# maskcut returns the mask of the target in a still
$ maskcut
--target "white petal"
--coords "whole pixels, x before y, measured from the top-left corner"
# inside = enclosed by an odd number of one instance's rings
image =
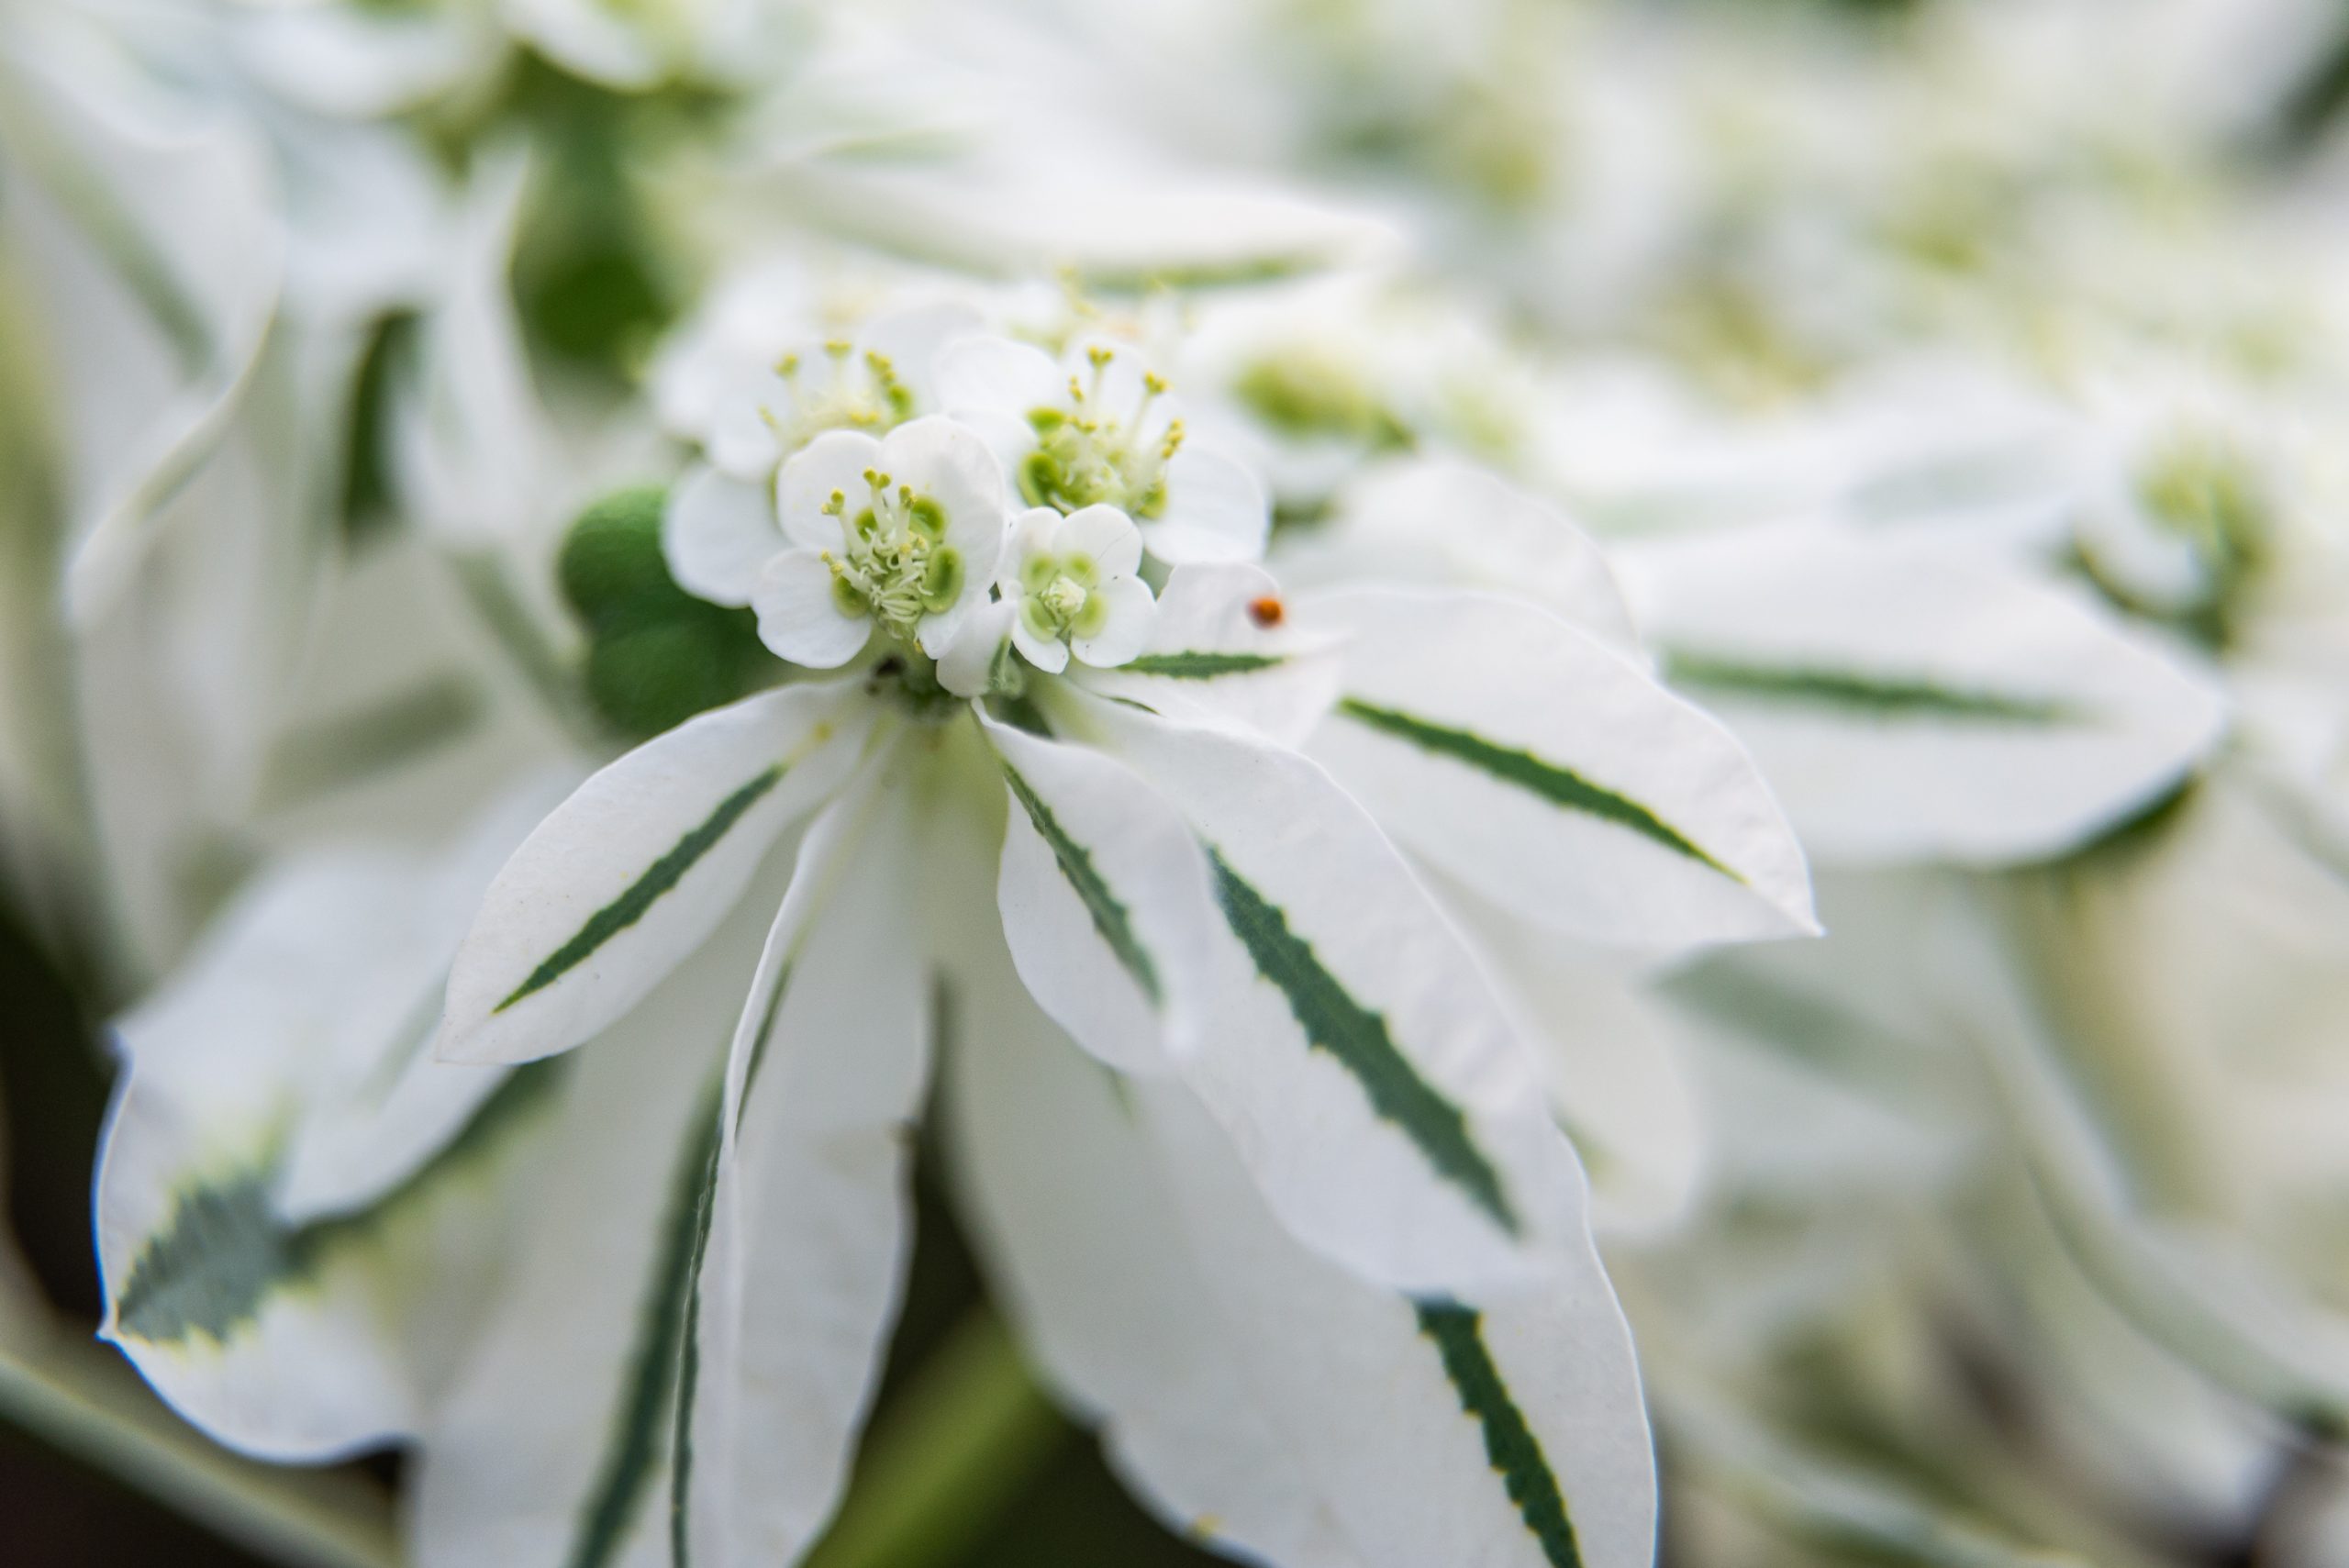
[[[1285,1412],[1294,1442],[1370,1564],[1390,1568],[1445,1560],[1543,1568],[1577,1561],[1592,1568],[1648,1568],[1655,1553],[1656,1495],[1653,1451],[1631,1334],[1587,1235],[1574,1236],[1541,1287],[1501,1301],[1410,1302],[1366,1284],[1295,1244],[1243,1176],[1220,1133],[1173,1091],[1137,1085],[1200,1262],[1234,1318],[1254,1331],[1246,1370],[1264,1402]],[[1529,1441],[1497,1444],[1494,1434],[1520,1425]]]
[[[1170,564],[1227,562],[1257,559],[1263,554],[1269,529],[1269,506],[1262,484],[1246,467],[1228,456],[1190,444],[1170,460],[1165,469],[1166,506],[1159,517],[1141,526],[1149,552]]]
[[[918,410],[944,411],[939,392],[940,359],[945,347],[976,328],[982,320],[977,311],[960,300],[945,300],[904,307],[874,317],[858,335],[863,349],[886,358],[902,384],[913,393]]]
[[[1861,864],[1941,859],[1991,865],[2056,854],[2122,819],[2174,786],[2218,739],[2225,714],[2212,682],[2079,595],[2053,585],[1992,551],[1819,528],[1758,530],[1618,559],[1668,675],[1724,717],[1753,749],[1813,851],[1822,858]]]
[[[1079,1420],[1098,1424],[1110,1463],[1169,1529],[1287,1568],[1358,1568],[1342,1524],[1318,1492],[1299,1442],[1264,1398],[1244,1358],[1245,1336],[1224,1316],[1210,1280],[1192,1256],[1144,1134],[1125,1109],[1125,1089],[1039,1014],[998,948],[991,962],[956,970],[951,995],[961,1028],[941,1069],[954,1192],[994,1293],[1056,1396]]]
[[[1030,663],[1047,673],[1059,673],[1066,669],[1069,659],[1069,649],[1061,639],[1041,638],[1030,628],[1023,618],[1015,614],[1010,624],[1010,635],[1014,644]]]
[[[1007,535],[1006,486],[1000,466],[984,440],[963,426],[943,417],[930,417],[898,427],[883,441],[882,466],[894,481],[934,499],[946,514],[946,541],[963,555],[965,595],[981,591],[995,579]]]
[[[565,766],[532,778],[502,795],[446,853],[416,868],[425,878],[397,940],[382,943],[376,953],[382,982],[341,989],[331,1005],[382,1042],[363,1052],[339,1049],[309,1052],[307,1113],[286,1132],[278,1207],[294,1223],[353,1213],[389,1195],[451,1141],[506,1081],[505,1073],[437,1062],[431,1054],[452,956],[491,883],[523,839],[577,786],[581,770]]]
[[[1341,698],[1310,747],[1404,840],[1519,916],[1599,942],[1663,948],[1798,933],[1814,929],[1802,851],[1753,763],[1726,729],[1620,655],[1531,603],[1482,595],[1354,588],[1301,601],[1300,618],[1347,633]]]
[[[409,1550],[421,1568],[487,1568],[587,1561],[643,1562],[668,1540],[667,1497],[659,1484],[669,1448],[664,1394],[677,1364],[682,1305],[717,1131],[723,1053],[771,906],[747,900],[649,999],[611,1032],[572,1057],[529,1070],[561,1074],[559,1098],[514,1194],[517,1223],[500,1284],[425,1429],[409,1499]]]
[[[832,569],[815,550],[797,549],[771,559],[760,577],[751,602],[757,612],[760,639],[779,657],[809,669],[833,669],[848,662],[863,648],[873,633],[869,617],[846,611],[835,598]]]
[[[1052,554],[1062,516],[1052,508],[1041,506],[1025,509],[1014,517],[1008,537],[1006,549],[996,577],[1007,589],[1018,589],[1025,564],[1039,556]]]
[[[1258,566],[1176,566],[1156,601],[1147,640],[1136,660],[1084,677],[1090,688],[1137,702],[1172,717],[1204,722],[1237,723],[1289,744],[1300,740],[1324,715],[1336,695],[1340,664],[1334,643],[1300,635],[1278,582]]]
[[[1644,1568],[1653,1551],[1653,1475],[1629,1336],[1586,1241],[1539,1296],[1474,1317],[1458,1308],[1437,1318],[1310,1254],[1275,1222],[1219,1135],[1170,1083],[1116,1084],[977,974],[965,983],[974,1026],[966,1049],[949,1062],[946,1105],[982,1256],[1055,1386],[1101,1422],[1113,1462],[1173,1527],[1198,1531],[1228,1551],[1304,1568],[1387,1568],[1453,1561],[1546,1568],[1560,1561],[1561,1521],[1590,1568]],[[1514,1416],[1531,1441],[1504,1455],[1486,1447],[1487,1434]],[[1553,1486],[1564,1519],[1542,1510]]]
[[[1551,1118],[1534,1064],[1466,947],[1359,806],[1309,761],[1241,732],[1183,726],[1063,688],[1043,694],[1055,725],[1095,737],[1183,811],[1209,851],[1223,922],[1214,945],[1214,996],[1184,1077],[1227,1130],[1268,1200],[1299,1238],[1365,1275],[1410,1292],[1472,1295],[1526,1286],[1553,1249],[1582,1235],[1582,1179],[1568,1144]]]
[[[1066,401],[1066,375],[1048,354],[1030,345],[996,337],[973,337],[950,344],[939,356],[936,374],[939,404],[948,413],[984,412],[1011,416],[1025,423],[1028,414],[1040,407],[1058,407]]]
[[[1017,614],[1016,605],[1008,599],[997,599],[974,606],[939,661],[937,673],[941,686],[956,695],[968,697],[982,695],[991,684],[996,661],[1010,636]]]
[[[1108,618],[1100,630],[1090,636],[1073,637],[1070,643],[1075,657],[1095,667],[1110,667],[1124,664],[1138,655],[1149,641],[1156,605],[1146,584],[1137,577],[1122,575],[1095,592],[1108,606]]]
[[[1130,770],[1097,752],[1041,739],[983,717],[982,722],[1000,759],[1011,797],[997,897],[1006,938],[1019,973],[1048,1013],[1088,1050],[1112,1066],[1130,1072],[1165,1072],[1168,1057],[1188,1055],[1209,979],[1209,948],[1221,919],[1212,899],[1204,854],[1182,817]]]
[[[1140,532],[1122,510],[1107,505],[1094,505],[1080,509],[1062,519],[1052,543],[1053,551],[1062,555],[1082,554],[1092,558],[1102,579],[1130,575],[1139,570],[1142,552]]]
[[[768,486],[736,480],[712,467],[691,470],[673,490],[663,516],[661,539],[663,557],[673,578],[689,592],[716,604],[738,607],[751,603],[763,567],[789,546],[775,520]]]
[[[1463,888],[1445,887],[1445,902],[1486,961],[1497,991],[1538,1057],[1553,1110],[1589,1173],[1593,1224],[1601,1236],[1643,1237],[1664,1233],[1685,1217],[1703,1174],[1706,1130],[1686,1053],[1649,986],[1627,961],[1550,933]]]
[[[1358,583],[1423,588],[1455,587],[1529,598],[1620,651],[1643,659],[1628,606],[1605,556],[1596,542],[1556,509],[1479,467],[1450,459],[1414,458],[1378,467],[1347,488],[1333,517],[1281,557],[1281,574],[1294,585]]]
[[[377,1225],[363,1219],[351,1247],[299,1279],[283,1251],[295,1229],[275,1201],[281,1176],[272,1124],[302,1116],[316,1056],[398,1049],[400,1018],[360,1018],[349,1006],[406,991],[409,1006],[429,995],[434,954],[417,955],[400,929],[417,903],[419,878],[392,855],[346,853],[306,856],[262,879],[231,907],[181,975],[116,1027],[127,1071],[108,1119],[95,1195],[96,1240],[110,1307],[106,1330],[171,1404],[219,1440],[246,1451],[290,1461],[330,1458],[413,1429],[423,1395],[408,1321],[384,1310],[387,1294]],[[459,1245],[428,1294],[434,1300],[475,1272]],[[233,1250],[197,1244],[223,1227],[248,1243]]]
[[[765,489],[784,454],[777,438],[773,417],[789,415],[795,397],[790,385],[770,371],[763,371],[730,388],[710,420],[705,441],[708,461],[720,471],[745,483],[758,484]]]
[[[825,1523],[838,1499],[895,1314],[907,1247],[908,1128],[918,1112],[927,1075],[931,973],[919,939],[920,828],[903,778],[868,775],[832,811],[853,821],[813,827],[740,1028],[730,1062],[726,1126],[703,1255],[688,1300],[697,1305],[693,1379],[678,1394],[677,1429],[690,1432],[690,1471],[671,1473],[671,1497],[686,1505],[685,1544],[694,1561],[716,1564],[795,1562]],[[827,884],[805,897],[810,878]]]
[[[870,495],[864,474],[883,469],[881,443],[858,432],[837,430],[823,433],[784,462],[777,477],[777,512],[783,531],[791,543],[811,550],[841,550],[844,542],[844,525],[839,514],[825,510],[837,494],[852,517]]]
[[[871,719],[852,687],[796,686],[766,693],[697,717],[631,751],[598,773],[540,825],[500,873],[455,960],[437,1051],[445,1059],[473,1062],[522,1061],[571,1048],[628,1011],[709,933],[742,891],[774,837],[829,795],[853,765]]]

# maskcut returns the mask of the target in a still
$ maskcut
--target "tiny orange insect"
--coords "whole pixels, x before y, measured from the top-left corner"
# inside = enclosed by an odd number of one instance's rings
[[[1280,626],[1285,618],[1285,606],[1279,596],[1266,595],[1252,601],[1248,607],[1251,617],[1260,628],[1269,628]]]

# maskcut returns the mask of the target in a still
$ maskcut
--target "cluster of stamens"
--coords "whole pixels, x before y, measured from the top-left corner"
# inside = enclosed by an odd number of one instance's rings
[[[848,429],[878,435],[912,417],[916,400],[888,357],[867,350],[859,356],[852,343],[835,339],[822,345],[829,373],[802,375],[810,369],[797,353],[786,354],[775,365],[775,374],[787,384],[792,394],[788,407],[762,406],[761,417],[775,435],[782,450],[794,450],[826,430]]]
[[[1155,373],[1143,376],[1143,392],[1135,407],[1123,419],[1103,407],[1102,375],[1114,357],[1112,350],[1097,347],[1087,352],[1092,370],[1090,383],[1074,374],[1069,381],[1067,407],[1039,407],[1028,415],[1039,444],[1022,463],[1019,475],[1021,490],[1030,502],[1071,512],[1094,504],[1114,505],[1134,518],[1147,520],[1163,511],[1165,498],[1164,469],[1182,445],[1186,435],[1181,420],[1171,421],[1155,442],[1142,435],[1150,409],[1168,387]]]
[[[962,591],[963,565],[959,553],[944,543],[947,518],[937,502],[874,470],[863,473],[870,496],[852,511],[848,494],[834,490],[821,511],[841,520],[844,551],[823,551],[822,558],[831,571],[834,601],[845,615],[869,616],[901,641],[911,641],[921,617],[952,607]]]

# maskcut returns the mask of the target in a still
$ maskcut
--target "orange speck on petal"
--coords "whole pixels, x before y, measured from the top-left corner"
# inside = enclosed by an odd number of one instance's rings
[[[1248,614],[1258,627],[1267,628],[1278,627],[1284,622],[1286,612],[1282,599],[1274,595],[1265,595],[1252,601],[1248,607]]]

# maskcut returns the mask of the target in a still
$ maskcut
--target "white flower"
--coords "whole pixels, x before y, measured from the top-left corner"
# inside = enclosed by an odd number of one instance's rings
[[[1088,339],[1075,343],[1058,363],[1032,345],[984,336],[950,345],[938,361],[939,395],[947,409],[988,435],[1027,502],[1071,513],[1094,505],[1114,506],[1136,522],[1150,554],[1173,563],[1243,561],[1262,554],[1270,519],[1264,491],[1252,473],[1231,456],[1193,439],[1163,379],[1145,367],[1132,346]]]
[[[941,344],[977,325],[977,313],[960,302],[937,301],[882,311],[852,333],[813,331],[798,320],[809,313],[788,274],[762,271],[746,287],[723,294],[704,320],[663,354],[654,372],[654,392],[665,424],[703,444],[709,460],[720,472],[750,483],[764,483],[780,461],[825,430],[847,429],[876,437],[937,406],[930,391],[930,369]],[[778,332],[778,315],[790,324]]]
[[[983,601],[1004,547],[1005,520],[1000,473],[983,442],[961,427],[933,417],[900,428],[882,440],[843,430],[821,435],[785,464],[776,482],[783,537],[794,545],[767,562],[751,596],[763,640],[780,656],[810,668],[835,668],[855,657],[875,631],[934,657],[943,653],[974,603]]]
[[[1143,547],[1132,521],[1116,507],[1096,505],[1064,516],[1048,507],[1031,508],[1018,519],[998,585],[1005,601],[1013,606],[1008,634],[1023,656],[1038,668],[1058,673],[1073,655],[1085,664],[1106,668],[1126,663],[1141,651],[1149,633],[1154,600],[1149,587],[1137,574]]]

